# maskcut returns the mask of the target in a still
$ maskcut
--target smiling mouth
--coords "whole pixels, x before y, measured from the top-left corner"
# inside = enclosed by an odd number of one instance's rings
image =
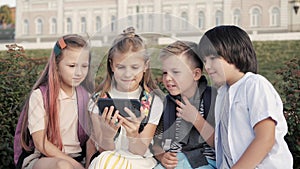
[[[173,89],[171,88],[176,88],[176,85],[167,85],[167,88]]]
[[[121,80],[124,82],[131,82],[135,80],[133,80]]]
[[[73,78],[74,81],[80,81],[82,79],[80,78]]]

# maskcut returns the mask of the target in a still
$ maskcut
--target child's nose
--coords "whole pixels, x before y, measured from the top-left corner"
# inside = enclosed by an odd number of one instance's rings
[[[133,75],[133,71],[129,69],[126,69],[125,73],[124,71],[124,76],[127,77],[131,77]]]
[[[78,66],[75,70],[75,75],[78,76],[82,75],[82,69],[79,67]]]
[[[165,79],[168,81],[172,80],[172,78],[169,74],[165,74]]]
[[[205,63],[204,61],[204,65],[206,69],[212,68],[211,67],[211,62],[208,60],[207,59]]]

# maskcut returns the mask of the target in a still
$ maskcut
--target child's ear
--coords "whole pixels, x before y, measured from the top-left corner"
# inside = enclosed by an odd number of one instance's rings
[[[195,81],[197,81],[201,78],[202,74],[202,70],[199,68],[195,68],[193,71],[193,77]]]

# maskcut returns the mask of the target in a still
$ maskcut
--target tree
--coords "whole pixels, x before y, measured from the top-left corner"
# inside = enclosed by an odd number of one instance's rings
[[[10,24],[12,23],[11,12],[10,7],[6,5],[4,5],[0,7],[0,25],[4,24],[2,23]]]

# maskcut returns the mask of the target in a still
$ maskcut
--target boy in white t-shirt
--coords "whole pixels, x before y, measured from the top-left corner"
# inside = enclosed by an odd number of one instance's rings
[[[216,101],[215,110],[216,127],[215,128],[215,143],[217,163],[217,168],[246,169],[260,168],[269,169],[289,169],[293,168],[293,158],[284,139],[287,132],[287,125],[283,113],[283,105],[279,95],[269,81],[257,74],[257,64],[256,55],[250,39],[246,32],[235,26],[218,26],[206,32],[199,42],[198,49],[200,56],[204,58],[205,67],[214,84],[219,87]]]

